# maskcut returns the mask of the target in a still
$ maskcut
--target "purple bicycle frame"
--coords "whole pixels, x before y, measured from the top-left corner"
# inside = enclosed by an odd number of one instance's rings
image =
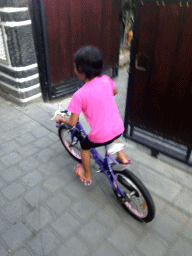
[[[124,193],[119,186],[116,178],[112,170],[111,165],[109,161],[110,158],[115,164],[119,164],[113,157],[108,154],[107,155],[107,150],[105,150],[105,159],[102,158],[94,147],[90,151],[94,159],[99,166],[101,170],[107,177],[110,183],[117,192],[118,193],[122,196],[125,197],[125,195]],[[72,136],[72,143],[74,138],[76,132],[78,131],[84,135],[86,137],[87,135],[82,126],[78,121],[76,125],[73,129],[71,136]],[[112,176],[112,180],[110,179],[110,175]],[[109,173],[105,170],[108,170],[110,174],[107,174]],[[105,147],[106,149],[106,146]]]

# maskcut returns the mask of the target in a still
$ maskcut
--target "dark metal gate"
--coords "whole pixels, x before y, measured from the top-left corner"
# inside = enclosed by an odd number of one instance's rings
[[[81,47],[85,45],[93,45],[99,47],[103,54],[104,58],[104,67],[111,76],[116,76],[118,71],[119,49],[119,35],[122,0],[96,0],[98,1],[82,0],[30,0],[33,25],[40,72],[41,85],[45,101],[74,93],[82,84],[74,75],[73,56],[76,51]]]
[[[135,17],[134,38],[131,50],[131,61],[129,73],[128,93],[125,117],[125,136],[150,147],[154,155],[162,152],[188,163],[192,163],[191,153],[192,143],[192,129],[191,112],[190,114],[192,99],[192,1],[166,0],[168,1],[144,0],[142,1],[136,0],[136,10]]]

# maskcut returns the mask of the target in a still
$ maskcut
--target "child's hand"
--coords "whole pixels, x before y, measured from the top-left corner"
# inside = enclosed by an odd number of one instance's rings
[[[60,117],[61,119],[61,115],[57,115],[55,120],[58,124],[59,123],[61,122]]]

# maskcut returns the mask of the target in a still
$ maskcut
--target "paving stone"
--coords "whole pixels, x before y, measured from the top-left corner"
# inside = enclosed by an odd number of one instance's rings
[[[70,213],[66,212],[64,214],[51,225],[54,230],[64,238],[66,238],[68,236],[79,227],[80,224],[78,220],[71,215]]]
[[[170,202],[173,202],[174,198],[179,194],[182,187],[182,186],[175,182],[157,173],[149,168],[142,166],[142,168],[138,171],[140,172],[135,174],[141,179],[141,180],[144,184],[150,190],[155,194],[166,200]]]
[[[180,237],[179,237],[172,248],[171,248],[169,253],[168,256],[191,256],[192,252],[192,243]]]
[[[40,124],[32,120],[32,121],[27,122],[17,127],[15,130],[20,136],[23,134],[27,133],[32,132],[35,130],[37,130],[41,127]]]
[[[148,231],[144,236],[142,240],[139,242],[138,242],[136,246],[138,250],[144,254],[144,255],[149,256],[149,255],[162,256],[166,255],[166,252],[168,248],[168,246],[167,242],[162,239],[152,232]]]
[[[18,133],[18,131],[14,129],[13,131],[8,131],[3,133],[1,137],[5,140],[3,141],[10,141],[17,138],[19,135],[20,137],[20,133]]]
[[[36,187],[34,188],[30,191],[25,194],[24,198],[32,207],[36,207],[38,205],[44,200],[47,198],[48,194],[43,190],[40,187]]]
[[[3,234],[1,236],[3,239],[8,245],[10,249],[10,250],[14,250],[18,248],[20,246],[28,239],[32,236],[32,233],[23,223],[19,222],[14,225],[9,229],[3,232]]]
[[[0,188],[3,188],[6,184],[6,183],[1,177],[0,179]]]
[[[2,189],[1,193],[2,192],[5,197],[9,200],[13,200],[14,199],[20,195],[24,192],[25,192],[25,187],[20,183],[22,182],[16,181],[14,182],[3,189]]]
[[[0,194],[0,207],[4,206],[6,203],[6,201],[3,195]]]
[[[19,147],[18,142],[17,144],[14,140],[10,140],[12,141],[9,141],[5,143],[1,144],[0,149],[0,150],[4,152],[4,155],[9,154],[14,151],[17,151],[15,150]]]
[[[42,109],[39,105],[35,105],[35,104],[31,106],[24,110],[24,113],[28,116],[32,118],[34,120],[38,120],[38,121],[42,119],[43,117],[48,116],[48,113]]]
[[[90,186],[86,187],[86,189],[85,191],[85,186],[82,184],[84,186],[81,186],[81,182],[82,183],[77,177],[75,177],[75,179],[70,182],[66,184],[65,190],[67,193],[68,194],[72,197],[77,201],[78,200],[86,197],[86,192],[88,193],[90,188]]]
[[[74,237],[67,241],[67,243],[60,248],[57,253],[58,255],[59,256],[63,256],[64,254],[68,256],[78,256],[91,255],[90,251],[84,243],[77,238],[75,237]]]
[[[96,219],[91,219],[87,224],[83,225],[84,226],[80,229],[79,233],[86,241],[89,244],[95,249],[105,236],[107,231],[105,226],[100,223],[101,222],[94,220]]]
[[[31,225],[31,227],[37,231],[38,231],[46,225],[53,220],[54,216],[43,206],[36,208],[26,217],[27,222]]]
[[[28,122],[32,121],[31,118],[30,118],[22,113],[20,112],[18,117],[15,118],[15,122],[16,122],[21,125]]]
[[[22,155],[23,158],[26,158],[30,156],[35,154],[36,153],[40,150],[40,148],[35,146],[34,144],[30,144],[26,145],[22,147],[18,148],[18,151],[20,155]]]
[[[109,199],[106,195],[102,188],[100,186],[94,179],[96,174],[95,175],[92,173],[93,184],[89,187],[89,191],[87,195],[87,198],[93,202],[97,207],[98,208],[104,208],[109,203]],[[114,194],[111,188],[110,187],[109,191],[113,193],[111,194],[114,195]],[[113,200],[113,203],[117,201],[115,196],[115,200]],[[84,185],[83,188],[85,188]]]
[[[47,148],[45,149],[40,151],[37,155],[40,161],[41,160],[42,162],[46,162],[50,161],[51,157],[52,159],[55,154],[54,151],[49,148]]]
[[[4,246],[3,246],[1,242],[0,243],[0,248],[1,256],[7,256],[9,254],[8,250],[6,250]]]
[[[34,256],[32,254],[28,252],[25,248],[23,248],[21,249],[12,255],[15,256]]]
[[[18,142],[23,146],[24,146],[30,143],[35,141],[37,139],[30,133],[25,133],[27,134],[23,134],[22,136],[16,138],[17,143]]]
[[[120,218],[112,208],[111,206],[107,205],[104,209],[100,210],[96,215],[98,216],[99,220],[100,220],[106,223],[107,226],[112,227],[113,227],[113,228],[118,226],[121,220]]]
[[[125,255],[126,255],[129,250],[133,250],[134,245],[138,242],[138,238],[128,227],[121,225],[119,225],[115,230],[109,237],[107,240],[116,248],[122,253]]]
[[[32,134],[37,138],[39,138],[43,137],[47,134],[48,137],[50,133],[48,130],[41,126],[42,127],[37,128],[39,129],[32,130]]]
[[[29,213],[29,209],[26,204],[26,203],[23,202],[21,198],[17,199],[13,202],[8,205],[0,210],[0,211],[4,216],[10,223],[14,223],[15,221],[23,216],[28,213]]]
[[[192,214],[192,191],[185,188],[182,189],[182,190],[176,198],[175,197],[174,204],[177,206],[181,209],[187,212],[188,213]]]
[[[56,141],[52,146],[49,147],[53,150],[55,151],[53,152],[62,153],[66,150],[65,149],[64,147],[61,143],[61,141]],[[58,140],[58,136],[57,139]]]
[[[58,142],[59,138],[57,134],[51,133],[48,135],[49,138],[56,142]],[[60,143],[61,143],[61,142],[60,141]]]
[[[6,225],[2,219],[0,217],[0,233],[4,228],[5,230]]]
[[[161,213],[153,222],[149,223],[148,227],[151,227],[163,236],[168,240],[170,241],[174,240],[177,235],[181,233],[181,230],[186,223],[188,218],[187,215],[186,215],[175,208],[168,206],[161,212]],[[169,230],[169,232],[166,231]]]
[[[21,156],[17,152],[13,152],[1,158],[1,160],[5,165],[9,167],[16,164],[22,160]]]
[[[45,229],[39,233],[27,243],[33,250],[38,256],[44,256],[49,254],[50,253],[59,246],[61,242],[50,230],[46,228],[47,229]]]
[[[43,183],[43,186],[51,192],[53,193],[59,189],[63,188],[65,186],[65,182],[60,177],[56,176],[49,178],[48,180]]]
[[[1,126],[1,127],[5,132],[8,131],[12,130],[18,126],[18,123],[12,120],[10,121],[4,122]]]
[[[48,147],[53,144],[53,140],[52,140],[48,137],[45,136],[41,138],[35,142],[34,141],[34,145],[35,145],[40,148],[44,148]]]
[[[68,154],[65,154],[68,152],[64,152],[66,153],[55,154],[54,161],[55,162],[62,168],[63,168],[67,165],[66,164],[70,163],[71,164],[72,162],[72,160]],[[72,170],[73,170],[75,166],[75,163],[73,166],[72,164],[70,168]]]
[[[0,171],[7,169],[7,167],[0,159]],[[0,154],[0,158],[1,160],[1,156]]]
[[[0,158],[4,156],[5,156],[5,152],[2,150],[0,150]],[[0,164],[5,166],[1,160],[0,159]],[[3,169],[3,166],[0,166],[0,170]],[[3,145],[4,142],[3,141],[1,145]],[[1,142],[0,141],[0,143],[1,143]]]
[[[114,209],[116,210],[117,214],[121,221],[120,220],[120,224],[127,228],[127,229],[132,231],[136,236],[136,237],[140,237],[145,234],[146,230],[146,225],[147,227],[149,223],[142,223],[132,217],[129,213],[130,212],[125,211],[125,210],[121,205],[117,205],[119,206],[119,208],[115,207]],[[118,223],[117,226],[119,225]]]
[[[3,172],[1,172],[1,175],[5,181],[10,182],[14,181],[16,179],[20,176],[22,175],[22,173],[18,167],[18,166],[15,165],[7,169]]]
[[[1,117],[3,117],[4,122],[12,121],[13,120],[19,115],[18,111],[15,111],[13,108],[9,107],[6,106],[6,111],[4,108],[1,114]]]
[[[151,166],[154,170],[159,172],[162,175],[169,178],[174,181],[181,184],[185,184],[187,187],[192,188],[192,176],[186,172],[179,169],[173,166],[163,162],[159,160],[156,162],[159,163]]]
[[[77,179],[77,177],[74,173],[73,168],[74,170],[75,165],[73,165],[73,164],[69,162],[70,163],[66,163],[63,167],[60,167],[60,170],[58,172],[59,175],[65,180],[67,184],[74,179]]]
[[[40,163],[37,159],[37,157],[33,156],[31,156],[29,157],[21,162],[20,161],[19,166],[26,172],[28,172],[37,168],[40,164]]]
[[[54,162],[55,161],[50,160],[49,162],[40,166],[39,166],[38,170],[39,170],[43,173],[48,176],[51,176],[57,174],[58,172],[61,168],[59,165]]]
[[[1,146],[4,142],[4,141],[1,137],[0,139],[0,144]],[[0,134],[3,134],[4,132],[2,128],[0,128]]]
[[[68,208],[69,206],[72,202],[72,201],[68,196],[67,197],[64,193],[60,192],[56,195],[55,195],[46,201],[46,203],[55,213],[60,214],[64,211],[64,209]]]
[[[183,235],[187,238],[192,240],[192,219],[191,214],[188,220],[185,224],[184,231],[183,230]]]
[[[86,197],[84,198],[80,201],[77,201],[79,202],[73,204],[71,208],[74,213],[79,217],[84,220],[85,220],[91,216],[98,208],[97,205],[96,205],[87,198]]]
[[[40,182],[41,182],[42,178],[43,178],[41,174],[39,172],[35,171],[33,172],[32,172],[23,177],[22,180],[27,186],[32,187],[36,185]]]
[[[165,162],[171,166],[173,166],[179,168],[181,170],[186,170],[186,172],[188,168],[188,164],[186,164],[178,160],[173,158],[174,157],[168,156],[164,154],[159,153],[158,158],[160,160],[163,162]],[[189,161],[191,164],[191,158],[190,156]],[[180,151],[179,149],[178,152]]]
[[[123,256],[123,254],[120,254],[122,253],[118,251],[114,248],[108,243],[104,243],[96,252],[91,255],[94,256],[102,256],[100,255],[107,256]],[[127,256],[132,256],[131,251],[130,249],[127,253]],[[137,256],[139,256],[138,254]]]
[[[128,252],[130,256],[143,256],[145,255],[137,250],[133,250],[135,249],[132,250]]]
[[[153,199],[155,206],[155,217],[156,217],[161,213],[162,209],[164,209],[166,206],[166,201],[161,199],[158,197],[153,193],[151,193],[151,195]]]

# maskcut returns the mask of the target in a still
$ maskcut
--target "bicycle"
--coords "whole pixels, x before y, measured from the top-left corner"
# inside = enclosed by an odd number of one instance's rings
[[[149,192],[142,182],[130,171],[128,170],[126,166],[122,165],[117,161],[111,155],[123,149],[124,143],[114,142],[105,147],[105,158],[101,157],[95,148],[92,148],[90,151],[95,161],[99,166],[99,172],[104,173],[107,177],[112,187],[114,192],[120,203],[134,218],[140,221],[148,223],[154,219],[155,215],[155,206],[152,198]],[[64,123],[56,125],[60,139],[62,143],[70,155],[76,160],[81,163],[81,148],[80,141],[84,139],[87,135],[85,131],[82,126],[78,120],[76,126],[72,127],[65,124]],[[59,110],[61,115],[69,116],[67,109],[63,111]],[[113,161],[110,164],[109,160]],[[58,111],[55,112],[58,114]]]

